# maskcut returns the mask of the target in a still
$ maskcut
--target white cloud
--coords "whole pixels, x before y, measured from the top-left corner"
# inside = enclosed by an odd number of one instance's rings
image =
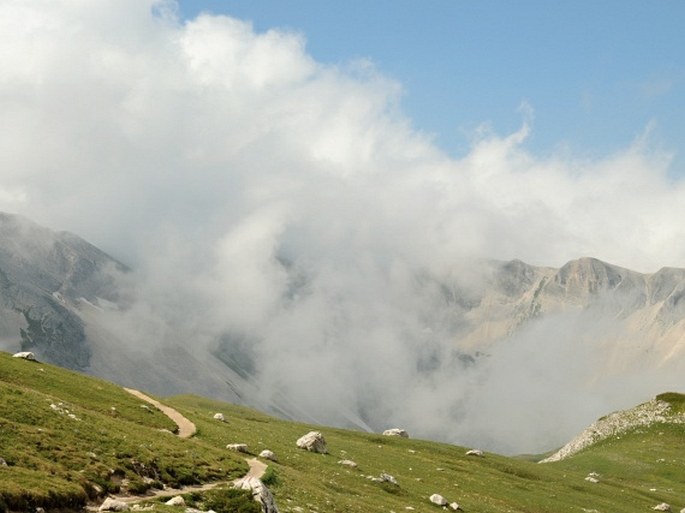
[[[159,316],[168,326],[188,324],[177,331],[179,337],[193,328],[204,329],[204,341],[230,330],[248,331],[254,337],[265,390],[289,391],[303,409],[322,397],[337,397],[338,410],[363,411],[376,422],[385,414],[398,419],[404,403],[412,413],[441,400],[462,381],[445,370],[429,377],[415,374],[416,355],[445,355],[449,340],[427,341],[426,326],[449,321],[448,310],[432,311],[438,292],[429,284],[417,282],[416,272],[448,276],[463,257],[520,258],[533,264],[556,265],[586,254],[646,272],[685,262],[685,227],[679,215],[685,200],[685,185],[667,179],[669,158],[638,141],[618,153],[589,161],[566,155],[538,156],[525,149],[533,112],[525,105],[522,129],[510,135],[479,134],[463,159],[451,159],[442,153],[402,115],[400,85],[376,73],[367,61],[343,69],[316,62],[307,52],[302,34],[274,29],[260,34],[242,20],[205,15],[181,24],[174,16],[174,3],[149,0],[53,1],[3,0],[0,9],[0,210],[16,211],[51,227],[74,231],[138,268],[144,316]],[[317,413],[328,418],[336,415],[321,405]],[[306,387],[318,382],[316,394]],[[390,389],[386,403],[378,400]]]

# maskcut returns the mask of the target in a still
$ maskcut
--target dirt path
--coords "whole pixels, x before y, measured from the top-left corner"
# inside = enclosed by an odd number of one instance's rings
[[[246,459],[246,460],[250,468],[248,472],[243,478],[254,478],[261,479],[263,476],[268,466],[268,465],[264,463],[256,458]]]
[[[182,438],[191,438],[197,431],[195,424],[193,423],[176,410],[170,407],[164,405],[152,398],[135,389],[123,388],[129,393],[140,399],[149,403],[157,408],[174,422],[178,427],[178,436]]]
[[[116,499],[128,504],[156,498],[170,497],[196,491],[197,492],[210,490],[218,486],[229,484],[235,485],[247,478],[254,478],[261,479],[269,466],[256,458],[245,459],[249,466],[249,471],[242,477],[229,482],[224,481],[198,485],[187,486],[181,489],[167,488],[163,490],[155,490],[145,495],[115,496]],[[156,407],[176,423],[179,429],[178,436],[182,438],[189,438],[196,433],[196,426],[176,410],[162,404],[137,390],[125,388],[126,391],[140,399]],[[87,508],[92,511],[97,511],[94,507]]]

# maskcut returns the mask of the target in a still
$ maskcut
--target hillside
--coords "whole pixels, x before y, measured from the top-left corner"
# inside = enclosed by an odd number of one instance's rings
[[[620,440],[604,440],[561,462],[542,465],[485,452],[483,457],[467,456],[465,447],[296,423],[276,419],[247,408],[193,396],[181,396],[164,399],[197,425],[197,435],[187,440],[159,430],[174,429],[174,425],[160,413],[113,384],[45,364],[12,358],[4,353],[0,355],[0,455],[8,465],[0,467],[0,506],[5,509],[26,511],[36,507],[78,509],[87,504],[98,505],[107,493],[142,493],[146,488],[228,481],[248,471],[242,456],[225,449],[228,443],[246,443],[252,456],[267,448],[275,452],[279,462],[264,461],[269,465],[264,480],[270,487],[282,512],[322,511],[342,512],[437,511],[427,498],[436,492],[468,512],[510,512],[646,511],[663,500],[680,509],[685,490],[682,479],[685,456],[684,425],[645,426]],[[321,430],[328,443],[328,455],[307,452],[295,447],[295,440],[312,429]],[[399,485],[371,480],[382,473],[393,475]],[[188,501],[202,508],[202,494],[188,494]],[[584,480],[590,471],[601,475],[599,484]],[[358,468],[344,467],[337,462],[346,458],[357,462]],[[155,500],[154,510],[175,511]],[[214,420],[214,413],[223,413],[225,421]]]

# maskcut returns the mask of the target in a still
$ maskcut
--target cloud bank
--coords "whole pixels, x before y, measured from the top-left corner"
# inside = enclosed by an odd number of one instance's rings
[[[649,141],[649,130],[615,154],[589,158],[558,151],[538,156],[525,149],[534,127],[525,115],[520,130],[503,136],[485,128],[473,134],[469,151],[458,159],[446,156],[402,114],[402,85],[378,73],[367,61],[335,66],[317,62],[307,53],[304,35],[277,29],[257,34],[249,23],[224,16],[202,15],[184,22],[176,18],[174,2],[148,0],[52,1],[1,0],[0,13],[0,210],[20,213],[40,223],[79,234],[136,269],[138,319],[146,317],[170,339],[189,340],[199,349],[214,348],[222,341],[256,362],[253,374],[266,395],[282,394],[319,419],[338,421],[348,414],[376,429],[382,418],[414,425],[421,434],[446,438],[444,420],[453,422],[472,378],[446,363],[451,357],[456,307],[444,304],[435,277],[455,280],[465,287],[475,285],[467,263],[473,258],[520,259],[534,264],[557,265],[586,254],[641,271],[685,265],[685,225],[678,214],[685,201],[685,184],[668,178],[670,156]],[[453,429],[461,438],[477,440],[473,427]],[[578,385],[576,376],[558,387]],[[533,378],[521,388],[539,386]]]

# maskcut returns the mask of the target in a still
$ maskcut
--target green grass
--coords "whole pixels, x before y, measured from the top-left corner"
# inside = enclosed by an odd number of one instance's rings
[[[143,408],[143,403],[118,386],[48,365],[14,358],[0,352],[0,456],[8,465],[0,467],[0,507],[18,511],[31,507],[60,508],[76,508],[109,492],[119,492],[122,482],[139,491],[151,486],[190,484],[229,479],[243,474],[248,467],[239,456],[215,448],[199,440],[182,440],[165,430],[175,429],[175,425],[154,408]]]
[[[460,504],[465,511],[492,512],[581,512],[582,508],[600,511],[646,511],[656,504],[658,493],[644,493],[644,487],[634,483],[619,488],[612,480],[595,484],[587,482],[588,465],[544,464],[487,453],[485,458],[465,456],[466,448],[418,440],[384,437],[378,435],[282,421],[245,408],[191,396],[178,396],[167,401],[182,411],[198,425],[198,437],[219,448],[229,443],[246,443],[254,455],[266,448],[273,450],[279,458],[279,463],[268,463],[277,477],[272,489],[283,512],[292,511],[295,506],[333,512],[371,511],[404,511],[408,505],[416,511],[439,511],[427,501],[431,494],[438,493]],[[325,456],[300,450],[295,445],[296,438],[313,429],[322,431],[327,439],[330,454]],[[366,476],[378,476],[382,471],[393,475],[400,484],[399,489],[370,481]],[[635,454],[628,458],[624,472],[628,475],[637,470],[644,455]],[[336,463],[341,459],[352,459],[360,466],[356,469],[348,469]],[[212,417],[215,412],[224,412],[226,423],[217,422]],[[661,500],[674,499],[673,494]],[[676,474],[683,478],[685,471]],[[685,447],[682,440],[677,443]]]
[[[115,490],[124,477],[135,487],[183,484],[232,479],[248,470],[242,456],[225,449],[228,443],[247,443],[253,456],[268,448],[276,453],[279,462],[270,462],[265,478],[282,511],[355,512],[404,512],[411,506],[417,512],[441,511],[427,500],[434,492],[459,503],[465,512],[577,513],[592,510],[602,513],[648,511],[659,502],[668,501],[676,512],[685,505],[685,427],[681,425],[653,425],[602,442],[564,461],[546,464],[488,453],[482,458],[465,455],[465,447],[283,421],[247,408],[193,396],[178,396],[163,400],[195,422],[199,430],[193,439],[183,440],[159,430],[170,428],[167,418],[141,407],[141,402],[114,385],[43,364],[17,360],[0,353],[0,454],[10,466],[0,468],[0,509],[23,511],[37,507],[77,509],[96,496]],[[219,491],[202,495],[191,494],[195,504],[205,507],[215,499],[228,511],[250,510],[255,505],[244,503],[245,496]],[[329,455],[311,454],[294,446],[298,437],[313,429],[322,431],[328,442]],[[386,472],[397,478],[400,487],[368,479]],[[60,403],[80,420],[76,420],[49,407]],[[342,459],[352,459],[360,466],[352,470],[336,463]],[[584,481],[589,472],[600,473],[599,484]],[[669,402],[680,405],[682,395],[668,395]],[[161,503],[155,500],[154,509],[175,511]],[[212,418],[218,411],[227,417],[224,423]]]

